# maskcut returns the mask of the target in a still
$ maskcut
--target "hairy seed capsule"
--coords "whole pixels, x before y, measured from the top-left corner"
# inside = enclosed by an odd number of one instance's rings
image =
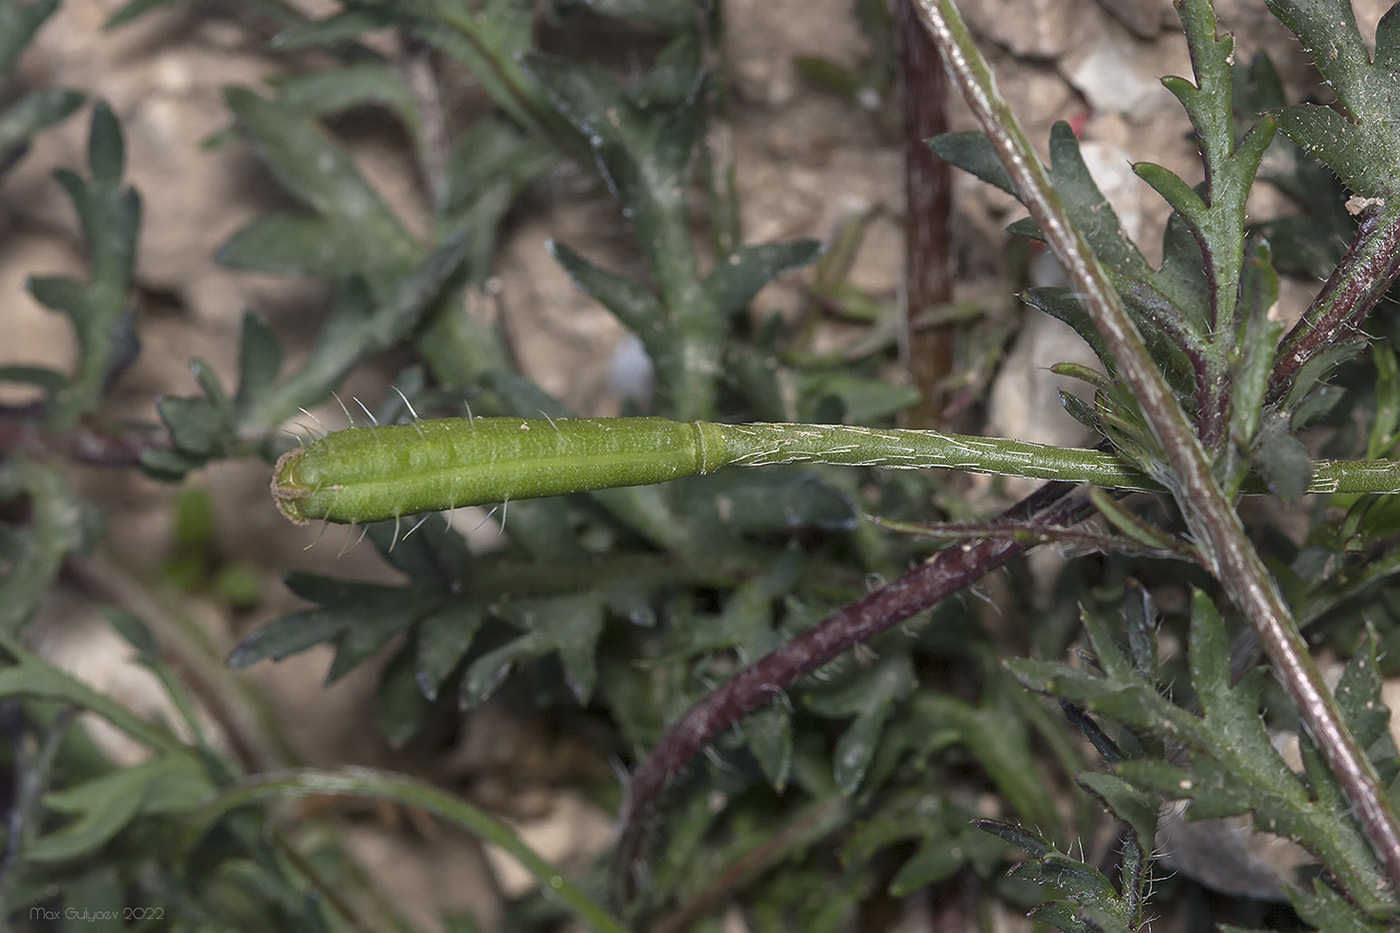
[[[764,424],[730,425],[643,417],[599,419],[554,419],[487,418],[426,420],[406,425],[353,428],[331,434],[284,455],[275,467],[271,490],[279,508],[292,521],[303,524],[316,518],[344,524],[377,521],[406,515],[509,500],[663,482],[732,465],[753,466],[788,463],[820,463],[900,469],[946,469],[1085,483],[1113,489],[1161,492],[1164,487],[1128,462],[1109,451],[1060,448],[1006,439],[944,434],[939,432],[811,424]],[[1344,462],[1318,461],[1308,488],[1310,492],[1394,492],[1400,489],[1400,463],[1392,461]],[[1250,477],[1242,492],[1266,492],[1258,477]]]
[[[678,422],[660,418],[570,419],[479,418],[428,420],[406,425],[354,428],[334,433],[284,455],[275,467],[271,490],[280,509],[290,520],[302,524],[313,519],[350,523],[377,521],[410,514],[509,500],[621,486],[650,484],[710,471],[723,463],[723,440],[714,424]]]

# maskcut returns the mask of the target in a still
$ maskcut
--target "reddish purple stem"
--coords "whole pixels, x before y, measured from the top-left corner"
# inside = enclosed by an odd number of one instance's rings
[[[899,0],[897,7],[905,161],[905,278],[906,331],[903,349],[912,384],[920,392],[920,401],[906,414],[912,427],[944,428],[945,383],[953,369],[954,330],[950,325],[930,326],[919,322],[926,313],[952,299],[953,253],[951,242],[952,182],[950,165],[933,154],[927,140],[948,131],[946,104],[947,79],[937,48],[908,0]]]
[[[1304,364],[1338,345],[1352,341],[1368,341],[1360,326],[1400,273],[1400,214],[1371,208],[1362,218],[1355,237],[1344,256],[1300,320],[1282,341],[1276,355],[1267,398],[1268,404],[1278,404],[1287,396]]]

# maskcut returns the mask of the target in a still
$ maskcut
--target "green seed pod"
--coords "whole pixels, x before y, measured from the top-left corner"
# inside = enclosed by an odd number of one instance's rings
[[[284,455],[275,466],[272,491],[280,510],[300,525],[314,518],[346,523],[378,521],[411,514],[493,502],[621,486],[650,484],[710,471],[723,463],[723,441],[714,424],[678,422],[660,418],[564,419],[479,418],[428,420],[406,425],[354,428],[334,433]]]
[[[645,417],[601,419],[538,419],[492,418],[428,420],[406,425],[354,428],[336,432],[284,455],[276,465],[271,489],[280,510],[300,525],[316,518],[339,523],[371,522],[418,513],[517,499],[661,482],[711,471],[725,465],[756,466],[784,463],[819,463],[904,469],[950,469],[1092,484],[1103,488],[1158,492],[1164,488],[1111,452],[1053,447],[1005,439],[950,435],[939,432],[805,424],[725,425]],[[1308,492],[1400,492],[1400,461],[1333,462],[1317,461]],[[1242,492],[1267,492],[1259,477],[1249,477]]]

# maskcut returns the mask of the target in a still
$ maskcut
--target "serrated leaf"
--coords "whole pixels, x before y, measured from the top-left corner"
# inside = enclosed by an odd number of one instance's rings
[[[0,538],[6,552],[0,560],[0,636],[13,637],[35,614],[69,553],[82,547],[85,542],[89,516],[83,502],[69,485],[63,473],[50,464],[37,462],[23,455],[12,455],[0,464],[0,498],[8,502],[25,500],[28,513],[27,527],[10,535],[4,535],[9,526],[0,524]]]
[[[1302,920],[1327,933],[1381,933],[1395,929],[1393,924],[1368,916],[1319,878],[1313,882],[1310,891],[1290,886],[1285,888],[1285,893]]]
[[[668,78],[667,84],[688,90],[682,99],[665,99],[671,95],[648,94],[657,84],[641,81],[635,97],[624,94],[614,78],[603,69],[574,62],[567,63],[538,54],[527,55],[524,62],[557,111],[586,139],[599,169],[635,227],[641,247],[651,267],[662,273],[662,291],[667,293],[668,265],[689,256],[689,249],[670,242],[686,205],[690,164],[701,121],[700,71],[694,43],[682,38],[671,43],[658,58],[653,76],[659,72],[685,72],[689,79]]]
[[[1078,141],[1068,123],[1060,120],[1052,126],[1049,145],[1052,182],[1075,224],[1101,262],[1133,277],[1149,280],[1152,269],[1125,231],[1114,209],[1092,178],[1080,152]]]
[[[1015,186],[985,134],[979,131],[943,133],[930,139],[927,143],[935,154],[952,165],[965,171],[1013,196],[1018,196]]]
[[[1026,852],[1033,857],[1038,858],[1054,852],[1053,847],[1038,834],[1017,825],[992,819],[979,819],[971,821],[975,827],[1000,838],[1013,846]]]
[[[1096,507],[1105,518],[1119,531],[1134,541],[1148,548],[1169,552],[1178,549],[1178,545],[1168,533],[1151,525],[1124,509],[1115,497],[1097,488],[1092,488],[1089,494]]]
[[[1034,908],[1029,915],[1035,921],[1049,924],[1069,933],[1087,933],[1106,930],[1128,930],[1127,919],[1136,913],[1128,896],[1120,897],[1113,884],[1098,870],[1056,850],[1043,839],[1020,828],[989,820],[976,820],[975,825],[1023,848],[1033,856],[1030,860],[1020,862],[1010,871],[1010,877],[1050,887],[1063,898],[1049,901]]]
[[[789,593],[798,580],[802,564],[801,554],[794,549],[787,549],[777,561],[760,576],[745,581],[733,590],[719,615],[709,618],[704,626],[693,626],[691,630],[677,636],[673,642],[673,650],[682,656],[718,649],[738,649],[749,657],[759,657],[771,650],[781,641],[781,635],[773,626],[774,602]]]
[[[1377,373],[1375,390],[1376,410],[1367,442],[1366,459],[1378,459],[1394,449],[1397,439],[1397,430],[1400,426],[1400,365],[1392,348],[1375,342],[1372,346],[1372,354]]]
[[[236,399],[236,407],[241,415],[247,416],[273,395],[283,359],[281,344],[263,318],[250,310],[244,314],[241,331],[239,354],[239,381]]]
[[[294,572],[286,578],[287,586],[302,598],[321,604],[317,608],[298,610],[264,625],[243,639],[230,655],[228,662],[232,667],[245,667],[264,659],[278,660],[316,645],[339,638],[337,656],[328,677],[330,683],[377,650],[395,634],[435,608],[436,596],[425,597],[410,588],[359,583]]]
[[[501,116],[478,120],[456,139],[447,166],[446,186],[443,196],[443,214],[450,216],[471,209],[480,202],[491,198],[494,191],[504,188],[507,202],[553,165],[559,158],[559,152],[544,140],[524,134],[519,127]],[[497,224],[493,222],[489,225],[494,230]]]
[[[69,822],[37,839],[24,850],[27,859],[39,863],[57,862],[91,855],[135,819],[146,813],[178,812],[195,808],[213,795],[213,786],[192,759],[184,756],[168,755],[130,767],[114,770],[78,786],[46,794],[43,801],[46,808],[76,817]]]
[[[33,276],[28,281],[28,289],[35,299],[51,309],[64,312],[74,317],[84,313],[86,292],[84,284],[73,278],[64,276]]]
[[[1104,672],[1108,681],[1130,683],[1135,679],[1136,667],[1119,646],[1115,627],[1111,625],[1107,617],[1091,610],[1088,606],[1082,606],[1081,611],[1081,620],[1092,647],[1096,663]]]
[[[1194,226],[1199,226],[1204,220],[1207,206],[1196,190],[1171,171],[1159,165],[1142,161],[1133,166],[1134,173],[1151,187],[1179,214]]]
[[[318,341],[307,360],[253,411],[244,412],[246,428],[266,430],[311,400],[320,399],[336,387],[348,372],[368,354],[387,350],[410,335],[460,270],[468,249],[465,236],[453,234],[447,237],[410,272],[397,278],[378,302],[365,281],[358,277],[344,281]]]
[[[1344,107],[1347,116],[1317,104],[1301,104],[1286,108],[1278,117],[1283,131],[1308,153],[1326,163],[1355,193],[1368,197],[1394,198],[1398,191],[1393,173],[1387,168],[1400,160],[1400,144],[1393,131],[1393,117],[1400,99],[1393,52],[1379,54],[1374,65],[1359,32],[1351,5],[1331,0],[1268,0],[1269,9],[1298,37]],[[1383,31],[1388,40],[1394,27],[1388,23]]]
[[[39,130],[61,121],[76,111],[86,99],[80,92],[56,88],[35,91],[25,95],[11,105],[0,114],[0,153],[9,154]]]
[[[598,267],[560,242],[551,240],[546,247],[568,274],[578,288],[596,300],[614,314],[624,326],[638,335],[646,343],[655,338],[650,336],[657,322],[663,320],[663,308],[655,295],[633,280]]]
[[[12,0],[0,4],[0,77],[6,77],[13,68],[21,50],[26,46],[43,24],[59,6],[59,0],[38,0],[32,3],[17,3]]]
[[[471,647],[484,620],[484,615],[477,606],[455,601],[425,615],[420,621],[416,642],[419,688],[426,698],[434,699],[450,673],[458,666]]]
[[[1117,775],[1098,772],[1085,772],[1076,776],[1076,782],[1087,791],[1092,794],[1118,819],[1128,824],[1145,847],[1149,847],[1155,835],[1159,810],[1159,801]]]
[[[1185,817],[1191,821],[1227,818],[1250,812],[1261,789],[1248,788],[1217,763],[1207,758],[1194,758],[1190,770],[1164,767],[1158,762],[1133,761],[1124,763],[1120,768],[1120,774],[1137,785],[1151,788],[1167,799],[1187,799],[1191,801]]]
[[[54,175],[76,209],[87,243],[93,272],[88,284],[57,277],[37,278],[30,283],[39,299],[69,316],[79,345],[79,370],[57,403],[46,413],[52,426],[71,427],[84,412],[96,409],[110,381],[133,358],[136,346],[127,302],[141,217],[141,201],[133,189],[121,187],[121,131],[109,108],[99,107],[94,110],[89,137],[93,176],[89,182],[70,170],[58,169]]]
[[[282,184],[324,219],[340,226],[348,238],[352,233],[361,246],[357,253],[367,262],[358,271],[377,286],[385,286],[417,263],[417,247],[344,151],[323,129],[300,111],[281,102],[264,98],[246,89],[230,88],[226,93],[227,102],[237,119],[238,125]]]
[[[335,646],[335,654],[325,679],[326,686],[330,686],[380,652],[392,639],[410,626],[426,609],[415,600],[402,598],[396,605],[378,605],[374,610],[366,611],[369,607],[357,607],[352,611],[347,607],[333,607],[340,612],[344,625]]]
[[[1384,702],[1377,653],[1378,640],[1374,630],[1369,630],[1360,648],[1346,666],[1335,690],[1338,705],[1360,746],[1365,749],[1389,734],[1391,712]]]
[[[220,408],[207,398],[185,398],[171,397],[158,400],[157,408],[179,452],[202,460],[211,458],[224,452],[235,427],[231,410]]]
[[[275,274],[300,275],[340,279],[372,268],[374,245],[366,241],[360,231],[333,220],[317,216],[272,212],[258,216],[238,231],[217,250],[216,261],[231,268]]]
[[[1039,858],[1021,863],[1011,872],[1014,876],[1038,883],[1051,885],[1077,905],[1094,904],[1101,905],[1112,904],[1116,901],[1117,893],[1112,884],[1102,873],[1080,861],[1057,852],[1051,852]]]
[[[780,701],[749,716],[738,726],[746,746],[758,762],[765,777],[775,790],[781,793],[785,788],[791,771],[793,756],[793,730],[791,712]]]
[[[1097,357],[1110,374],[1117,372],[1111,354],[1088,314],[1070,289],[1061,287],[1032,287],[1020,293],[1021,300],[1031,307],[1048,314],[1066,323],[1086,340]]]
[[[1126,781],[1164,799],[1188,799],[1188,819],[1210,819],[1253,812],[1257,827],[1296,840],[1321,858],[1337,882],[1369,912],[1396,912],[1393,897],[1379,880],[1378,868],[1348,804],[1316,750],[1304,742],[1309,785],[1289,770],[1270,740],[1260,715],[1260,698],[1266,671],[1256,667],[1236,682],[1231,677],[1229,642],[1221,619],[1208,595],[1197,591],[1193,598],[1189,659],[1200,715],[1193,715],[1162,695],[1137,664],[1125,665],[1111,652],[1101,674],[1030,660],[1010,660],[1005,666],[1032,689],[1057,694],[1166,742],[1183,745],[1189,754],[1172,763],[1150,757],[1127,760],[1117,766],[1117,775]],[[1374,732],[1378,718],[1360,701],[1361,722]],[[1085,623],[1107,628],[1090,614]],[[1095,635],[1095,647],[1105,643],[1104,635]],[[1372,688],[1357,689],[1356,701]]]
[[[414,644],[405,641],[381,671],[374,705],[376,725],[391,747],[400,748],[411,740],[422,728],[425,718],[433,707],[420,688],[417,676]]]
[[[815,240],[802,240],[786,243],[767,243],[739,248],[718,264],[705,281],[704,286],[717,312],[722,315],[731,316],[740,313],[758,291],[785,272],[807,265],[821,254],[823,244]]]
[[[99,100],[94,108],[88,145],[88,160],[95,185],[113,189],[120,184],[124,170],[125,150],[119,123],[109,105],[104,101]]]
[[[912,663],[906,654],[895,654],[879,662],[872,677],[865,679],[867,691],[863,709],[838,740],[835,748],[833,773],[837,787],[845,795],[852,795],[859,789],[878,747],[882,730],[896,703],[909,693],[914,683],[914,672]]]
[[[346,624],[343,619],[319,609],[307,609],[289,613],[259,628],[242,640],[229,655],[226,663],[233,669],[245,668],[265,659],[276,661],[328,641],[341,632]]]
[[[356,7],[311,21],[291,23],[273,37],[270,44],[275,48],[288,51],[314,47],[331,47],[355,41],[368,32],[389,27],[399,21],[400,12],[392,8]]]
[[[596,678],[595,649],[604,621],[604,604],[596,594],[514,602],[502,608],[502,613],[524,633],[502,646],[481,656],[467,669],[463,683],[463,696],[468,705],[478,704],[491,695],[514,663],[557,653],[564,670],[567,685],[579,703],[586,703],[592,694]]]
[[[533,46],[534,8],[513,0],[488,0],[471,9],[458,5],[435,5],[436,18],[425,18],[415,30],[423,37],[463,64],[493,102],[519,126],[531,128],[581,152],[583,147],[568,125],[551,114],[547,103],[521,64],[521,59]],[[398,4],[396,11],[402,18],[404,7]]]
[[[325,71],[301,73],[280,77],[273,82],[284,104],[318,116],[339,113],[352,108],[373,104],[388,107],[415,136],[421,131],[421,120],[416,101],[411,91],[397,73],[379,64],[356,63]]]
[[[1251,466],[1265,481],[1271,492],[1285,502],[1296,502],[1305,494],[1313,473],[1312,461],[1306,446],[1296,437],[1288,432],[1289,419],[1280,414],[1265,419],[1259,431],[1255,449],[1251,457]]]

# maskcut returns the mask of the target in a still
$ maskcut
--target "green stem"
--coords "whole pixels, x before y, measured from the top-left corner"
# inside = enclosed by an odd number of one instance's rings
[[[1213,476],[1210,463],[1194,431],[1152,359],[1100,263],[1068,217],[1040,161],[1003,97],[951,0],[918,0],[922,15],[964,97],[1064,269],[1074,291],[1093,320],[1162,449],[1170,469],[1164,475],[1211,570],[1259,634],[1262,645],[1352,806],[1392,884],[1400,886],[1400,824],[1373,765],[1361,750],[1310,657],[1284,598],[1248,539],[1235,509]]]

